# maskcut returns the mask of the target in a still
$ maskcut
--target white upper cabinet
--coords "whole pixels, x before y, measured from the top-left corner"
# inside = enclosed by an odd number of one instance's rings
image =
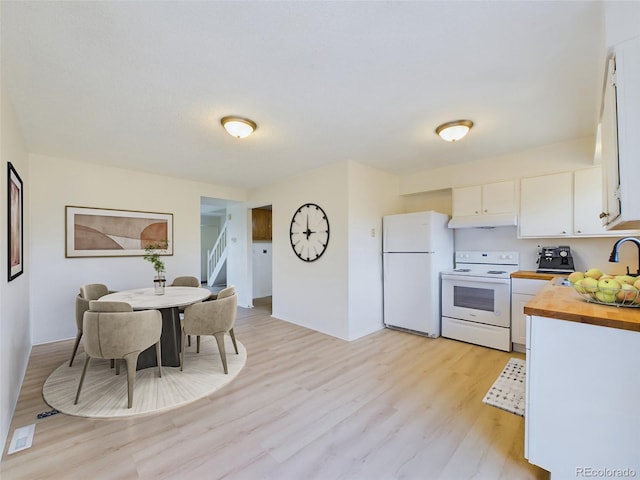
[[[557,174],[546,175],[521,179],[520,196],[520,212],[519,233],[520,237],[558,237],[571,235],[573,231],[573,172],[565,172]]]
[[[602,204],[602,178],[600,166],[576,171],[521,179],[520,237],[541,237],[622,236],[630,235],[637,236],[640,232],[632,230],[605,230],[599,217]]]
[[[494,183],[465,187],[453,188],[453,217],[463,216],[503,214],[515,213],[515,184],[512,180]]]
[[[601,132],[602,178],[603,191],[602,202],[603,209],[602,218],[607,229],[618,229],[640,228],[640,189],[637,184],[640,177],[640,137],[638,133],[640,129],[640,36],[618,44],[608,60],[600,123]]]
[[[453,209],[453,216],[464,216],[479,215],[482,210],[482,186],[480,185],[466,187],[454,188],[452,192]]]
[[[602,203],[602,182],[601,167],[587,169],[574,171],[574,232],[579,235],[601,234],[606,235],[607,231],[604,227],[599,216]]]

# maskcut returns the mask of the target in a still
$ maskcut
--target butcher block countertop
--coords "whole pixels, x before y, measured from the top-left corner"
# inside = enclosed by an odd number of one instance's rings
[[[553,279],[531,300],[524,307],[524,314],[553,318],[594,325],[640,332],[640,308],[610,306],[590,303],[585,300],[569,286],[556,285]]]
[[[531,279],[538,280],[551,280],[559,274],[555,273],[538,273],[534,271],[518,271],[511,274],[511,278]]]

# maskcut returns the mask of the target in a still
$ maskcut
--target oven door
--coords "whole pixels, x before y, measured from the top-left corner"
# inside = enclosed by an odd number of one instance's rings
[[[498,278],[476,277],[442,274],[442,316],[502,327],[510,327],[510,279]]]

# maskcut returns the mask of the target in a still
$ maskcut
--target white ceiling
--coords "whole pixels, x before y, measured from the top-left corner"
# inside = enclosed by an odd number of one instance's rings
[[[251,188],[336,161],[352,160],[401,175],[449,164],[465,162],[594,134],[604,58],[604,5],[594,1],[449,2],[213,2],[21,2],[1,1],[2,79],[16,110],[29,152],[194,179],[219,184]],[[456,144],[443,143],[433,132],[439,123],[467,117],[476,123],[468,137]],[[247,116],[257,122],[258,130],[248,139],[236,140],[225,133],[218,120],[225,115]]]

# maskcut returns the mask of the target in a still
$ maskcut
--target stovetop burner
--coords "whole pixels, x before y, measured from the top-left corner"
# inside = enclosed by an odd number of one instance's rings
[[[441,273],[455,275],[478,278],[482,277],[494,279],[499,278],[509,278],[511,274],[519,269],[519,256],[518,252],[506,251],[458,251],[455,255],[455,268]]]

